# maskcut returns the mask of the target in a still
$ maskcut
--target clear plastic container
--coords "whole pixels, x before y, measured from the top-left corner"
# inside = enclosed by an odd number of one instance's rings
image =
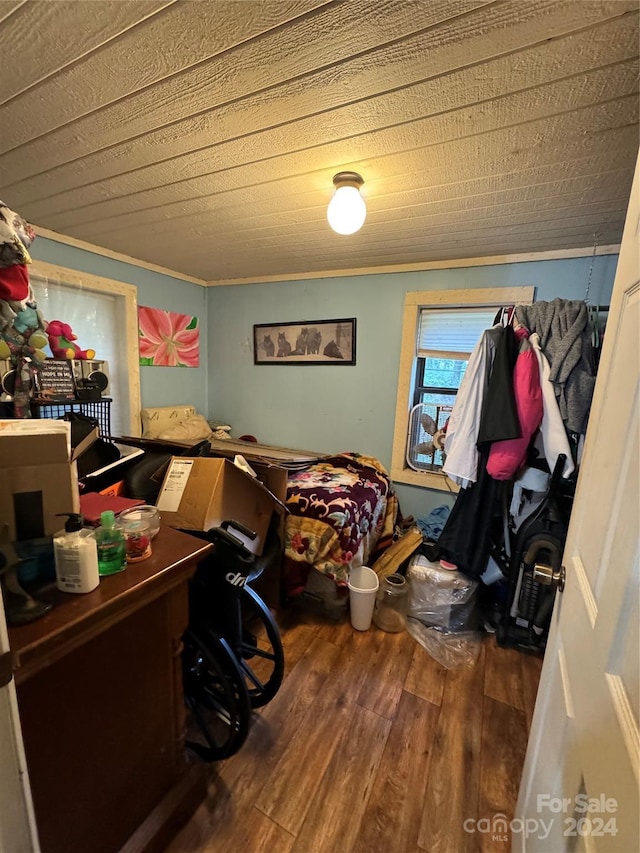
[[[161,520],[159,510],[154,505],[141,505],[123,510],[118,517],[118,525],[124,528],[125,524],[131,521],[140,521],[148,523],[151,539],[154,539],[159,531]]]
[[[377,627],[386,632],[399,632],[405,629],[408,600],[408,584],[404,576],[397,573],[381,578],[373,616],[373,620]]]

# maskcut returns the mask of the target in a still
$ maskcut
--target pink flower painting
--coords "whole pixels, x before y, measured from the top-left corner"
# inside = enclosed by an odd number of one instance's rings
[[[192,367],[199,367],[199,340],[198,317],[185,315],[153,308],[138,306],[139,337],[139,360],[141,365]]]

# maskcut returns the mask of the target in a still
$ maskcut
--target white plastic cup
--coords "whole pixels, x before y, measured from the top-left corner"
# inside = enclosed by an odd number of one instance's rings
[[[379,584],[378,576],[371,568],[364,566],[351,569],[348,581],[350,608],[350,618],[353,628],[360,631],[365,631],[370,628]]]

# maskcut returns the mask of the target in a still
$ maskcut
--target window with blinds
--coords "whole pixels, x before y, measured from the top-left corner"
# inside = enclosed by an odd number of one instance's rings
[[[496,308],[424,308],[420,310],[416,343],[416,353],[413,402],[413,413],[409,429],[406,459],[409,465],[416,470],[439,471],[444,463],[444,456],[438,436],[449,418],[457,392],[465,372],[469,357],[484,331],[492,326],[496,315]]]
[[[39,308],[47,321],[59,319],[69,324],[77,338],[77,344],[83,349],[93,349],[96,353],[96,359],[106,361],[109,366],[109,385],[108,396],[112,398],[111,411],[111,434],[124,435],[131,433],[128,415],[128,389],[126,381],[126,348],[122,344],[124,323],[122,299],[112,294],[83,289],[60,282],[32,277],[32,285]]]
[[[453,355],[468,358],[484,330],[491,327],[496,314],[496,309],[478,309],[474,308],[444,309],[421,309],[418,329],[417,348],[418,356],[431,356],[442,352],[447,358]]]
[[[442,429],[450,414],[471,353],[485,330],[492,327],[496,318],[503,323],[511,314],[504,307],[532,303],[535,295],[535,286],[526,286],[408,291],[405,295],[391,470],[394,482],[446,491],[451,491],[450,480],[442,473],[444,433]]]

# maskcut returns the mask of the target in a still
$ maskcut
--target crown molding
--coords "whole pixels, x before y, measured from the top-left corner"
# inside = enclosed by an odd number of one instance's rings
[[[206,287],[208,283],[203,280],[123,254],[115,252],[100,246],[43,228],[37,225],[33,225],[37,236],[41,236],[51,240],[118,261],[143,268],[147,270],[200,286]]]

